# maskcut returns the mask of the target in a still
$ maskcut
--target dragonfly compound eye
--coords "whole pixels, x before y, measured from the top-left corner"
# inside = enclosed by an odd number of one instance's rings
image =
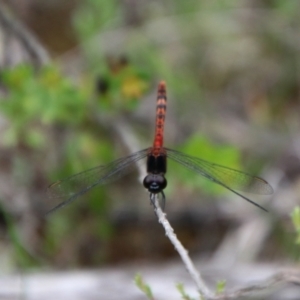
[[[148,174],[145,178],[143,182],[144,187],[151,193],[155,194],[159,193],[164,189],[165,189],[167,185],[167,181],[163,175],[157,174]]]

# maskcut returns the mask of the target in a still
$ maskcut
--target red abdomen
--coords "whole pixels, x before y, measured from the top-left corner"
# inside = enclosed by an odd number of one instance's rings
[[[158,86],[157,98],[156,111],[155,135],[154,139],[153,148],[159,148],[163,147],[164,126],[166,111],[166,100],[167,102],[166,93],[166,85],[164,81],[161,81]]]

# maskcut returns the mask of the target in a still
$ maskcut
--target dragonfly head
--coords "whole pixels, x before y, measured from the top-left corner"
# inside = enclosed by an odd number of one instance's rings
[[[167,185],[167,181],[165,177],[163,175],[159,174],[148,174],[144,179],[143,184],[146,189],[151,193],[155,194],[159,193],[164,189],[165,189]]]

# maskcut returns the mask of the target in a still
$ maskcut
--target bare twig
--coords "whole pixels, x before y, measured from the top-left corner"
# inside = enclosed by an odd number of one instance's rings
[[[228,291],[218,295],[210,291],[210,290],[205,283],[202,278],[199,271],[197,271],[186,250],[178,239],[165,214],[160,207],[157,195],[151,194],[151,201],[154,206],[154,209],[159,221],[165,229],[166,235],[174,246],[176,250],[179,254],[181,258],[185,265],[188,272],[196,284],[197,288],[203,299],[212,300],[222,300],[239,299],[239,300],[243,297],[249,297],[268,292],[286,283],[300,284],[300,272],[282,271],[270,277],[255,284],[250,285],[241,288],[234,291]]]
[[[32,62],[39,66],[49,63],[49,57],[47,52],[45,49],[31,32],[27,29],[26,29],[25,25],[20,22],[13,17],[10,12],[8,8],[1,2],[0,9],[0,26],[4,29],[5,33],[15,38],[22,45],[22,49],[27,53],[30,58]],[[9,48],[8,51],[12,51]]]
[[[252,297],[262,292],[266,292],[274,289],[286,283],[300,284],[300,273],[298,272],[282,271],[273,275],[265,280],[259,282],[255,284],[244,287],[232,292],[227,292],[213,298],[213,299],[218,300],[223,300],[237,299],[241,299],[241,297]]]
[[[196,284],[199,292],[205,299],[209,299],[213,297],[213,293],[209,289],[204,282],[200,274],[196,269],[193,263],[188,254],[188,252],[177,238],[176,234],[175,234],[173,229],[167,219],[165,214],[160,207],[157,195],[150,194],[152,204],[153,202],[155,212],[158,218],[159,223],[161,223],[165,230],[166,235],[174,246],[176,250],[179,254],[182,260],[183,261],[188,272]]]

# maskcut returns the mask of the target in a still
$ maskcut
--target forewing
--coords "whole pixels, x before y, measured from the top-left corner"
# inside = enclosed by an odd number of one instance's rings
[[[96,186],[106,184],[116,180],[135,169],[133,164],[146,157],[148,149],[144,149],[126,157],[118,159],[106,165],[96,167],[58,181],[50,185],[47,189],[47,194],[49,201],[53,200],[53,203],[59,201],[59,204],[55,206],[48,212],[48,214],[70,203]]]
[[[196,157],[190,156],[171,149],[167,149],[167,156],[171,159],[177,162],[198,173],[214,182],[219,184],[231,190],[236,190],[258,194],[264,195],[268,195],[273,193],[273,189],[264,179],[236,170],[223,166],[210,162],[204,160]]]

